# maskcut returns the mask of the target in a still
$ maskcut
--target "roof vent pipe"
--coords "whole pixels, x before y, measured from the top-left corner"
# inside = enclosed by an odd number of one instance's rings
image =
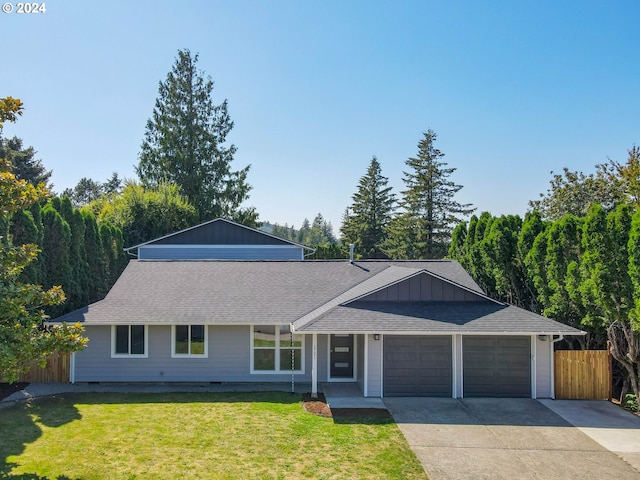
[[[354,250],[355,246],[354,244],[350,244],[349,246],[350,262],[352,265],[354,262]]]

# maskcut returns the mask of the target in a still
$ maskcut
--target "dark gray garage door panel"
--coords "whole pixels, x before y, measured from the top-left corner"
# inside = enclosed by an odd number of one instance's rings
[[[505,336],[489,337],[463,337],[463,388],[465,397],[531,397],[531,348],[530,337],[520,336]]]
[[[450,336],[384,336],[384,370],[383,374],[384,388],[384,396],[435,396],[452,397],[452,341]]]

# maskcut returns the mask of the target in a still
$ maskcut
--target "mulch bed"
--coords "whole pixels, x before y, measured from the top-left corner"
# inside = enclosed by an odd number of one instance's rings
[[[353,419],[363,418],[381,420],[393,420],[387,409],[367,408],[337,408],[331,409],[327,403],[323,394],[319,393],[317,398],[312,398],[310,392],[303,394],[303,406],[306,411],[319,416],[337,419],[342,419],[346,418]]]
[[[16,392],[24,389],[30,383],[22,382],[19,382],[11,384],[4,383],[0,383],[0,400],[1,400]]]

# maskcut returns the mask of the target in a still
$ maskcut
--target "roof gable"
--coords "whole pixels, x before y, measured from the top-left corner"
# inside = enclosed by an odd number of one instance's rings
[[[418,268],[390,265],[385,269],[360,283],[342,294],[330,300],[294,322],[294,329],[307,328],[322,316],[339,307],[348,305],[353,302],[393,302],[456,301],[487,301],[491,303],[500,303],[481,294],[442,278],[422,268]]]
[[[297,243],[277,237],[268,233],[221,218],[213,220],[136,245],[125,249],[129,251],[140,247],[154,245],[253,245],[296,246],[308,250],[314,249]]]
[[[446,301],[480,301],[493,300],[481,294],[422,269],[413,274],[409,275],[380,289],[373,291],[357,299],[364,302],[389,302]]]

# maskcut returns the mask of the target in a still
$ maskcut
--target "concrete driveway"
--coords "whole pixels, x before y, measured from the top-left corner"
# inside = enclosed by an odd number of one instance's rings
[[[451,399],[429,398],[385,398],[384,401],[410,445],[423,465],[431,480],[452,479],[597,479],[609,478],[639,480],[640,472],[566,420],[536,400],[530,399]],[[619,412],[628,415],[627,420],[632,424],[638,418],[625,412]],[[577,415],[588,415],[588,411]]]

